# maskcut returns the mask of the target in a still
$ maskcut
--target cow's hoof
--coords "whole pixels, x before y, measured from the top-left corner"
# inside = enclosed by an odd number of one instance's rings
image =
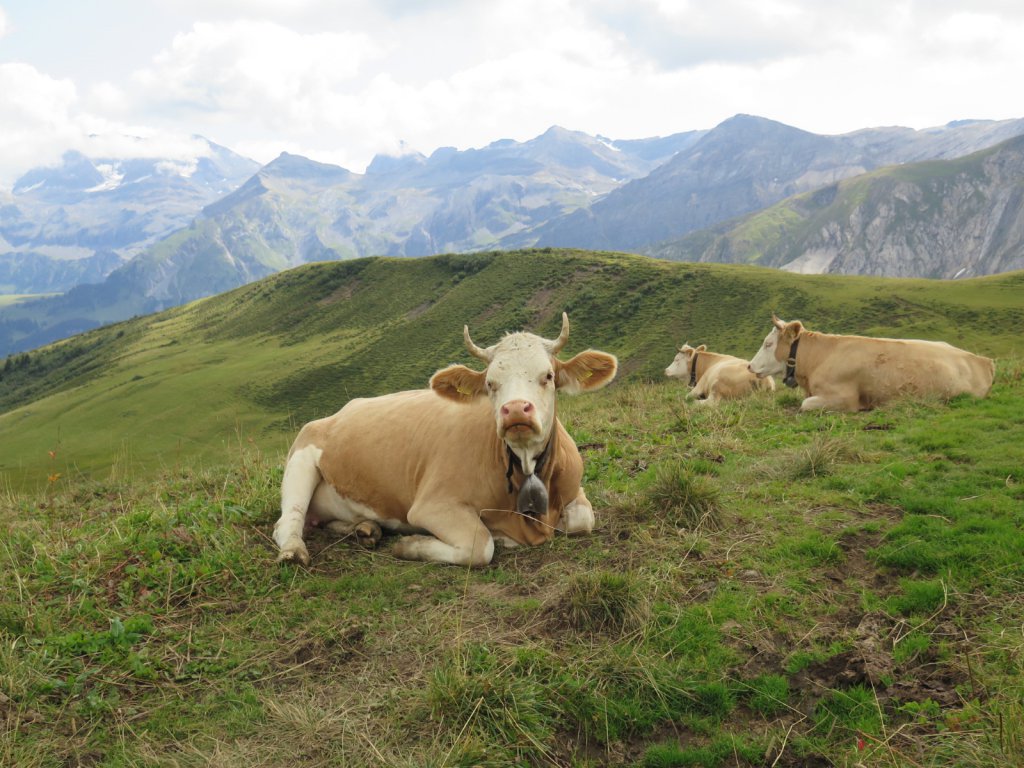
[[[303,544],[299,546],[281,550],[277,559],[277,563],[296,563],[306,567],[310,564],[310,557],[306,548]]]
[[[370,521],[363,521],[355,527],[355,533],[358,545],[368,549],[376,548],[382,537],[382,532],[380,527],[376,522]]]

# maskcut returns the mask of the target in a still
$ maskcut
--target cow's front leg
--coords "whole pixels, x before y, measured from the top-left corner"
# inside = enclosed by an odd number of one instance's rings
[[[562,516],[564,532],[569,535],[589,533],[594,529],[595,515],[592,507],[581,486],[575,499],[564,507]]]
[[[437,562],[480,567],[489,564],[493,556],[494,544],[491,534],[482,523],[476,510],[464,505],[426,504],[417,503],[409,510],[408,524],[428,530],[432,535],[410,535],[402,537],[396,544],[393,551],[396,556],[404,559]]]
[[[274,528],[273,537],[279,548],[278,562],[297,562],[303,565],[309,565],[310,558],[302,537],[307,511],[311,500],[321,480],[317,462],[321,452],[314,446],[310,445],[293,453],[287,461],[282,482],[281,501],[281,515]]]

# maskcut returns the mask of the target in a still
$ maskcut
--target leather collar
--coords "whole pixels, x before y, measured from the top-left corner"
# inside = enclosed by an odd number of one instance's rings
[[[795,377],[796,365],[796,356],[800,338],[798,335],[797,338],[792,342],[786,364],[785,376],[783,382],[787,387],[794,388],[798,385]]]

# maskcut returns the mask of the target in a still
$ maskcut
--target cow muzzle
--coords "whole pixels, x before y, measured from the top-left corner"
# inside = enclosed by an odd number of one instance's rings
[[[540,431],[536,419],[536,407],[527,400],[511,400],[502,405],[500,411],[502,430],[505,436],[511,437],[531,435]]]

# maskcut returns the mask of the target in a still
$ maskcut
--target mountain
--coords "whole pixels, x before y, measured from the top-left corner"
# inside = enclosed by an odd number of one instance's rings
[[[874,128],[836,136],[817,135],[759,117],[739,115],[720,124],[644,178],[623,185],[589,207],[545,223],[534,230],[528,244],[634,251],[768,206],[792,196],[888,165],[920,160],[950,158],[991,146],[1012,136],[1024,134],[1024,120],[996,121],[963,121],[919,132],[904,128]]]
[[[116,268],[164,237],[185,226],[207,205],[230,193],[258,169],[259,164],[196,136],[197,155],[183,160],[162,157],[94,158],[75,151],[67,152],[58,166],[32,169],[16,181],[11,192],[0,195],[0,290],[12,293],[37,293],[67,290],[81,282],[98,282]],[[144,142],[136,151],[146,152]]]
[[[472,150],[439,149],[427,157],[413,152],[397,157],[378,156],[362,175],[284,152],[229,194],[205,206],[189,224],[169,234],[96,285],[77,285],[62,296],[30,301],[0,310],[0,355],[27,349],[109,322],[170,307],[232,288],[298,264],[371,255],[420,256],[438,252],[479,250],[567,210],[582,206],[631,178],[640,177],[703,135],[701,131],[645,140],[616,142],[556,127],[525,143],[503,140]],[[86,168],[71,164],[70,180],[62,185],[75,191],[95,181]],[[33,176],[30,187],[40,190]]]
[[[414,152],[376,157],[363,174],[284,153],[229,193],[207,203],[189,224],[156,241],[98,285],[78,285],[63,295],[0,308],[0,355],[25,350],[104,323],[158,310],[226,290],[286,268],[313,261],[344,259],[370,255],[407,256],[558,245],[647,251],[660,255],[696,254],[701,259],[725,221],[884,167],[925,159],[941,159],[984,148],[1024,132],[1024,121],[963,121],[932,129],[872,128],[838,136],[817,135],[762,118],[739,115],[711,129],[637,141],[614,141],[556,127],[527,142],[500,140],[480,149],[440,148],[428,156]],[[19,193],[59,199],[85,199],[99,188],[95,167],[69,157],[67,179],[60,183],[32,176],[19,186]],[[689,234],[696,233],[682,251],[652,246]],[[924,271],[923,262],[909,264],[907,274],[946,274]],[[848,269],[871,269],[863,259]],[[965,252],[960,261],[978,261]],[[967,249],[981,241],[961,241]],[[968,206],[969,198],[949,202]],[[950,215],[968,214],[957,207]]]
[[[1001,356],[1020,349],[1020,320],[1024,307],[1024,271],[960,281],[896,280],[843,276],[802,275],[747,265],[682,264],[633,255],[542,250],[435,256],[421,259],[369,258],[304,265],[188,305],[111,325],[8,359],[0,368],[0,473],[17,486],[53,471],[47,451],[57,449],[62,463],[78,473],[105,472],[115,455],[133,463],[123,471],[218,460],[247,440],[268,451],[284,452],[299,423],[334,412],[350,398],[425,386],[432,372],[454,361],[471,362],[461,340],[465,323],[478,343],[491,343],[507,331],[525,328],[551,336],[557,334],[562,310],[568,312],[571,328],[566,356],[591,346],[619,356],[621,383],[661,379],[677,345],[686,340],[747,357],[759,347],[773,311],[803,320],[815,330],[942,339],[983,354]]]
[[[794,271],[903,277],[957,278],[1024,269],[1024,136],[1018,136],[994,147],[954,160],[936,160],[890,167],[839,182],[788,199],[772,207],[727,224],[649,249],[651,255],[679,260],[751,263]]]

